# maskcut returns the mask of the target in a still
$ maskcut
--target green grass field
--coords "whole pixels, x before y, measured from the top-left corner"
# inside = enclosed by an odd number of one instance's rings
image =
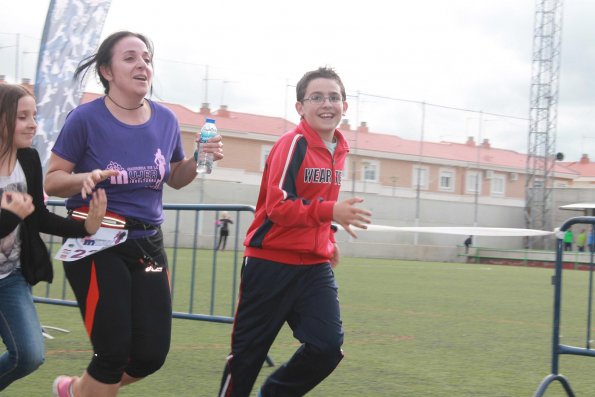
[[[554,270],[548,269],[454,263],[442,263],[345,258],[336,270],[345,330],[344,360],[330,377],[308,395],[315,397],[354,396],[410,396],[505,397],[532,396],[541,380],[550,372],[553,287],[550,280]],[[140,382],[122,389],[120,395],[129,397],[164,396],[215,396],[229,345],[230,324],[175,319],[171,350],[163,370]],[[44,365],[35,373],[9,387],[1,396],[16,397],[49,396],[52,379],[59,374],[78,374],[86,367],[91,351],[77,308],[38,304],[42,323],[70,329],[68,334],[54,332],[55,339],[46,341],[47,358]],[[584,346],[588,276],[588,271],[565,271],[562,327],[563,343],[578,346]],[[595,396],[595,360],[587,357],[561,356],[560,372],[566,375],[577,396]],[[192,304],[195,312],[208,313],[210,309],[211,251],[200,251],[195,276],[197,288]],[[227,252],[218,256],[215,314],[229,315],[232,275],[232,254]],[[175,310],[187,311],[191,269],[189,265],[177,265],[175,280]],[[274,344],[269,355],[279,364],[289,358],[298,345],[286,327]],[[52,296],[61,294],[61,265],[56,265],[57,279],[51,289]],[[550,397],[567,395],[556,381],[545,395]],[[257,385],[274,369],[264,366]],[[187,263],[191,253],[187,252],[178,257],[179,263]],[[45,296],[44,285],[35,289],[35,295]]]

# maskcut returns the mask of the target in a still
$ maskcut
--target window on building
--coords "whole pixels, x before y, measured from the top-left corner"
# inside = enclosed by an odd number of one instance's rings
[[[466,185],[465,189],[466,193],[481,193],[481,179],[479,179],[480,173],[476,171],[468,171],[466,174]]]
[[[370,182],[378,182],[378,173],[379,165],[377,161],[366,161],[361,164],[362,170],[362,180]]]
[[[535,178],[533,182],[533,187],[536,188],[543,188],[545,186],[543,178]]]
[[[412,182],[412,186],[416,188],[417,188],[419,183],[419,189],[427,189],[428,187],[428,177],[429,171],[427,167],[421,167],[415,166],[417,167],[413,167]]]
[[[261,146],[260,166],[260,171],[264,171],[266,163],[267,160],[269,155],[272,148],[272,145],[265,145]]]
[[[505,175],[499,174],[494,174],[492,178],[491,179],[491,195],[501,197],[505,195],[506,180]]]
[[[455,172],[451,169],[440,169],[439,186],[439,191],[445,191],[450,192],[454,191],[455,181]]]

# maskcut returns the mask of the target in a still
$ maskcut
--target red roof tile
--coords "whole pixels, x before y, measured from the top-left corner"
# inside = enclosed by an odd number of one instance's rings
[[[583,177],[595,177],[595,162],[590,162],[585,164],[578,162],[569,162],[567,163],[561,163],[561,164],[574,171],[578,173]]]
[[[421,156],[426,159],[430,158],[473,163],[477,163],[479,154],[479,164],[497,167],[513,168],[519,170],[525,170],[527,158],[526,154],[516,152],[512,150],[482,147],[474,144],[470,145],[462,143],[446,142],[434,142],[424,141]],[[420,142],[416,140],[407,140],[394,135],[371,133],[357,133],[353,131],[345,132],[351,146],[359,149],[395,153],[414,156],[420,156]],[[556,163],[554,171],[565,174],[575,174],[572,172]]]

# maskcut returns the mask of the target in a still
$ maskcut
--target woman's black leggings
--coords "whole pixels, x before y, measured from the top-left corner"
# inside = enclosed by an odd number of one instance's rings
[[[148,376],[158,370],[163,364],[169,351],[171,332],[172,307],[166,254],[164,250],[162,233],[159,229],[153,236],[130,240],[74,262],[65,262],[64,266],[67,278],[76,296],[86,329],[93,346],[93,356],[87,370],[91,376],[102,383],[111,384],[119,383],[124,373],[137,378]]]

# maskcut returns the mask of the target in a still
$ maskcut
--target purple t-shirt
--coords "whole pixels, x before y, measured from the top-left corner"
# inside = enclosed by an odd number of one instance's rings
[[[109,112],[102,97],[77,107],[69,114],[52,150],[58,156],[75,164],[74,173],[90,172],[95,169],[113,169],[121,171],[119,176],[109,178],[98,185],[106,190],[108,201],[108,210],[123,216],[137,219],[150,224],[161,224],[163,220],[162,193],[163,185],[168,179],[170,171],[170,163],[184,160],[184,155],[178,122],[172,111],[159,104],[149,101],[152,111],[151,117],[146,123],[139,125],[128,125],[119,121]],[[67,199],[66,206],[70,209],[89,204],[87,200],[83,200],[80,193]]]

